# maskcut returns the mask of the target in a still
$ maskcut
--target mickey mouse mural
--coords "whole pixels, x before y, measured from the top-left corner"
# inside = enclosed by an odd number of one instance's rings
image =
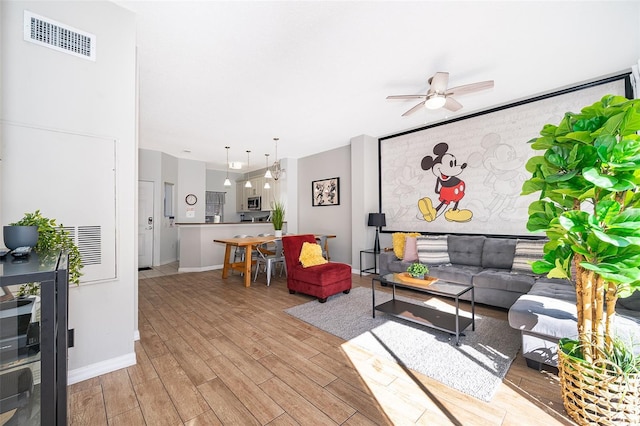
[[[464,209],[458,209],[460,201],[464,198],[466,186],[463,180],[458,178],[467,166],[467,162],[459,165],[458,166],[456,157],[452,154],[448,152],[449,148],[447,143],[442,142],[437,144],[433,149],[434,156],[429,155],[424,157],[421,162],[421,168],[426,171],[430,169],[436,178],[435,193],[439,195],[439,204],[434,208],[432,200],[428,197],[424,197],[418,201],[418,207],[425,221],[431,222],[436,219],[443,213],[446,220],[453,222],[467,222],[471,220],[473,216],[472,211]],[[450,209],[446,210],[452,203],[453,205]]]

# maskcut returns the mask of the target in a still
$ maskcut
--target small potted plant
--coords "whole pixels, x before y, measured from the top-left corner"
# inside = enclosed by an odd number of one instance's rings
[[[18,221],[10,224],[12,226],[33,226],[38,228],[38,238],[35,246],[35,250],[39,255],[44,256],[54,253],[60,250],[67,250],[69,258],[68,264],[69,272],[69,283],[75,284],[79,284],[83,266],[79,249],[68,232],[64,228],[62,224],[58,225],[55,219],[51,219],[43,216],[38,209],[33,213],[25,213],[24,217]],[[39,291],[39,284],[33,283],[28,283],[21,286],[19,290],[19,295],[36,295]]]
[[[271,219],[275,232],[275,237],[282,237],[282,230],[284,221],[285,211],[284,204],[280,201],[274,201],[272,204],[272,208]]]
[[[427,266],[423,264],[419,263],[413,263],[408,267],[407,271],[412,277],[416,278],[423,279],[425,276],[429,271]]]

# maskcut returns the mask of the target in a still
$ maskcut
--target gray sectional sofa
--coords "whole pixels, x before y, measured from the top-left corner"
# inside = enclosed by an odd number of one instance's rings
[[[543,365],[557,366],[557,342],[561,337],[577,338],[576,297],[573,283],[567,280],[553,279],[533,274],[528,265],[529,261],[541,258],[544,241],[512,238],[499,238],[480,236],[447,235],[438,237],[418,236],[418,254],[422,243],[429,252],[429,240],[440,240],[439,248],[447,253],[427,253],[420,262],[429,265],[429,275],[453,282],[474,285],[475,301],[484,304],[509,309],[508,319],[511,327],[522,331],[522,353],[530,367],[538,369]],[[636,344],[635,351],[640,354],[640,291],[628,298],[619,299],[616,308],[615,328],[617,336]],[[380,274],[405,272],[411,263],[397,258],[392,250],[380,253]],[[429,258],[439,259],[439,263],[429,263]],[[449,261],[442,262],[443,258]]]
[[[528,293],[522,296],[511,306],[508,316],[510,326],[521,331],[522,339],[522,353],[530,367],[539,369],[544,365],[557,366],[557,343],[561,337],[577,339],[577,320],[576,295],[573,283],[566,280],[539,278]],[[626,299],[618,299],[614,321],[615,335],[625,341],[636,345],[633,352],[640,353],[640,292],[636,292]]]
[[[514,261],[518,239],[514,238],[497,238],[481,236],[449,235],[441,238],[446,238],[446,246],[449,262],[442,264],[431,264],[426,261],[422,262],[429,266],[429,275],[452,282],[474,285],[475,302],[503,308],[510,308],[520,296],[526,294],[536,281],[537,277],[530,272],[523,270],[518,271],[513,269]],[[385,251],[380,254],[380,274],[396,273],[405,272],[411,263],[397,258],[393,251]],[[421,238],[428,240],[433,237],[418,237],[419,253]],[[461,298],[469,300],[470,295],[466,294]]]

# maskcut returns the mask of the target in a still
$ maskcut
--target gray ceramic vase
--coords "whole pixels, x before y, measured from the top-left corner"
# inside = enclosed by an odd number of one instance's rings
[[[4,245],[11,250],[21,247],[35,247],[38,240],[38,226],[4,226],[3,231]]]

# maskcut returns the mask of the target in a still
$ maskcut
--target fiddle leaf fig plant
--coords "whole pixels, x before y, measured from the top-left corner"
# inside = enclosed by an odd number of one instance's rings
[[[67,251],[69,258],[68,265],[69,279],[69,283],[78,284],[82,275],[81,270],[83,266],[79,249],[71,237],[68,231],[65,230],[62,224],[56,225],[56,219],[52,219],[42,216],[40,209],[32,213],[25,213],[24,217],[18,221],[10,224],[14,226],[38,226],[38,242],[34,249],[40,255],[45,255],[63,250]],[[20,295],[37,293],[38,287],[32,283],[21,286],[19,293]]]
[[[527,229],[533,232],[545,232],[549,239],[544,248],[544,259],[533,263],[533,272],[555,278],[573,279],[576,284],[578,337],[583,359],[589,363],[603,358],[615,348],[612,324],[617,298],[629,296],[640,287],[640,138],[637,133],[640,129],[640,100],[629,100],[621,96],[607,95],[597,102],[582,109],[580,113],[567,112],[558,125],[546,124],[537,138],[530,141],[532,149],[543,152],[528,161],[526,167],[532,177],[523,184],[522,195],[539,193],[539,199],[529,204]]]

